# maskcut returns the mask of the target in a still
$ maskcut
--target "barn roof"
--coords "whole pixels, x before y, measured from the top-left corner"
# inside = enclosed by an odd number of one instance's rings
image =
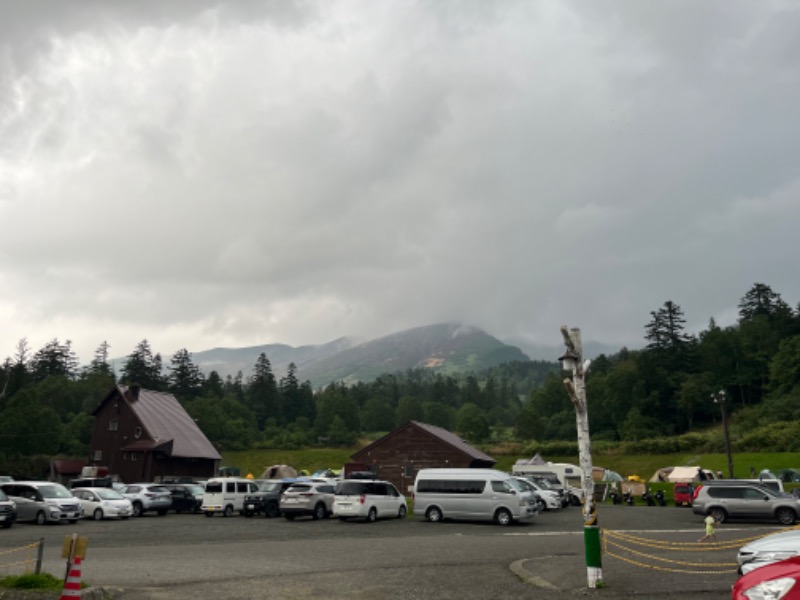
[[[375,446],[384,442],[398,434],[402,431],[411,427],[419,429],[438,439],[445,444],[460,452],[474,460],[494,464],[496,460],[469,444],[453,433],[440,427],[412,420],[362,449],[353,455],[354,459],[366,451],[370,450]]]
[[[171,441],[171,456],[180,457],[201,458],[219,460],[221,456],[173,394],[139,388],[137,396],[129,386],[120,385],[115,387],[119,395],[130,407],[141,422],[143,429],[147,432],[149,439],[134,443],[127,449],[143,449],[168,448]],[[112,390],[106,400],[115,395]]]

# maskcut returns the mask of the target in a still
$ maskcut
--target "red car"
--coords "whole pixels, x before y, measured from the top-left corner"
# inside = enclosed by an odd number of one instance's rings
[[[740,578],[732,588],[732,600],[754,600],[759,599],[768,600],[800,600],[800,555],[778,562],[769,564],[754,570]]]
[[[680,482],[674,484],[673,493],[673,498],[676,506],[691,506],[694,492],[695,491],[691,483],[686,483]]]

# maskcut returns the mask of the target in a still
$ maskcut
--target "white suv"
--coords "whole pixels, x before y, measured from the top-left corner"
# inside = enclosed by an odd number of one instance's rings
[[[161,484],[149,483],[139,483],[127,485],[121,489],[120,493],[131,501],[133,508],[133,517],[141,517],[146,512],[156,512],[160,516],[165,516],[172,505],[172,496],[170,490]]]
[[[333,516],[343,521],[352,518],[360,518],[372,523],[379,518],[405,518],[407,511],[406,497],[400,494],[394,485],[386,481],[374,480],[350,479],[341,481],[337,484],[332,508]]]

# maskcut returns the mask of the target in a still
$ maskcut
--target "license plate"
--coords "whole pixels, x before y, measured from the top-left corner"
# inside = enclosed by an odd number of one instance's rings
[[[248,504],[247,507],[250,510],[254,510],[255,508],[254,504]]]
[[[285,504],[293,504],[298,502],[299,501],[295,498],[286,498],[284,501]]]
[[[4,515],[0,515],[0,521],[4,521],[6,518],[6,516]]]

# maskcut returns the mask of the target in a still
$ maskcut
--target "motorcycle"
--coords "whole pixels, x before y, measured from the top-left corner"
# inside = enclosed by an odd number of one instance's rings
[[[633,495],[631,491],[627,491],[623,493],[623,502],[630,506],[634,505],[634,499]]]
[[[611,490],[609,494],[609,497],[614,505],[620,505],[622,500],[621,500],[620,496],[616,490]]]
[[[647,506],[654,506],[656,505],[655,500],[649,490],[650,489],[646,489],[644,493],[642,495],[642,499],[646,502]]]
[[[659,506],[666,506],[666,499],[663,490],[658,490],[655,494],[655,499]]]

